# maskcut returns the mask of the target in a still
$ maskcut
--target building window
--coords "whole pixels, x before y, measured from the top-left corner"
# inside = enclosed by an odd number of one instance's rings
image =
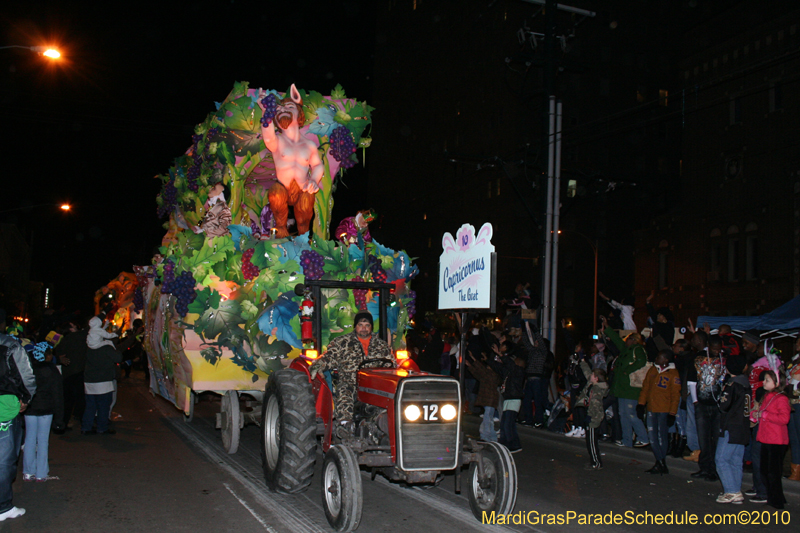
[[[727,230],[728,238],[728,255],[727,259],[728,265],[727,280],[730,282],[735,282],[739,280],[739,230],[737,226],[732,226]]]
[[[769,88],[769,111],[772,112],[783,109],[782,96],[782,87],[779,83],[774,85]]]
[[[500,196],[501,188],[500,190],[501,179],[499,178],[497,178],[495,182],[495,195],[499,197]]]
[[[577,190],[577,180],[571,180],[573,179],[569,180],[568,179],[567,193],[567,197],[572,198],[576,196]]]
[[[664,288],[668,287],[668,253],[665,251],[661,251],[659,254],[659,287]]]
[[[665,107],[669,106],[668,105],[668,91],[666,90],[659,90],[659,105]]]
[[[721,268],[722,254],[722,243],[720,242],[721,232],[718,227],[710,231],[710,261],[709,270],[707,274],[707,281],[719,281]]]
[[[738,96],[730,100],[730,110],[729,125],[741,124],[741,100]]]
[[[728,244],[728,281],[735,282],[739,279],[738,263],[739,247],[739,241],[738,237],[733,239],[729,239]]]
[[[757,229],[757,225],[754,223],[749,223],[746,228],[746,259],[745,263],[746,269],[745,275],[747,280],[756,280],[758,276],[758,241],[756,233]]]
[[[659,267],[658,278],[659,288],[664,288],[668,287],[668,253],[669,245],[666,240],[662,240],[659,244]]]

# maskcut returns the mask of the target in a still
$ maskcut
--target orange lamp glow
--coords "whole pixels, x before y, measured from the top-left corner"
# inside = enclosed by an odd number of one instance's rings
[[[59,208],[65,211],[69,211],[71,208],[72,207],[68,204],[62,204]]]
[[[317,350],[311,349],[307,349],[309,350],[305,350],[305,354],[304,354],[307,359],[314,360],[318,358],[319,354]]]
[[[400,360],[408,359],[409,355],[407,350],[398,350],[396,353],[396,357],[399,361]]]
[[[52,59],[57,59],[61,57],[61,55],[59,51],[53,48],[49,48],[41,54]]]

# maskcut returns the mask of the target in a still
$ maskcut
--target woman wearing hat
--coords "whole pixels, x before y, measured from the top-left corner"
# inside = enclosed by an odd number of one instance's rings
[[[51,345],[47,342],[40,342],[32,346],[30,353],[31,363],[36,381],[36,392],[24,414],[26,429],[23,463],[23,480],[42,482],[60,479],[56,476],[50,476],[48,458],[50,429],[54,418],[57,422],[56,429],[63,428],[63,396],[61,376],[52,361],[53,357]]]

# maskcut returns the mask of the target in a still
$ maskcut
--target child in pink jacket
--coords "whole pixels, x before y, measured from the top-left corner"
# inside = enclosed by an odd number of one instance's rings
[[[791,408],[787,396],[783,394],[783,385],[771,369],[763,373],[763,387],[766,393],[758,408],[758,414],[759,428],[757,436],[758,442],[762,443],[761,452],[761,477],[764,484],[767,488],[767,503],[777,509],[783,509],[786,502],[783,492],[781,479],[783,458],[789,441],[788,434],[788,423],[790,418]]]

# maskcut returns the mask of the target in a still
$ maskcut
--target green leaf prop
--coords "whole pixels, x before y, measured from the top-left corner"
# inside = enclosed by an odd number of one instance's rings
[[[292,291],[297,283],[304,283],[305,279],[302,273],[302,269],[298,263],[292,259],[281,265],[269,270],[276,270],[276,275],[274,279],[275,284],[279,293]]]
[[[221,355],[221,351],[215,346],[209,346],[201,351],[201,356],[209,363],[213,365],[217,364]]]
[[[261,241],[255,246],[253,255],[250,262],[262,270],[273,264],[278,264],[283,253],[272,245],[271,241]]]
[[[331,98],[335,100],[341,99],[345,99],[346,95],[344,90],[340,84],[337,84],[331,93]]]
[[[246,321],[240,317],[241,309],[239,303],[233,300],[227,300],[220,303],[217,309],[209,306],[195,323],[195,330],[203,339],[210,340],[214,339],[223,332],[237,328],[238,324],[242,324]]]
[[[230,237],[221,236],[205,241],[202,248],[193,252],[191,257],[187,259],[187,266],[191,269],[199,265],[204,264],[211,266],[221,261],[227,261],[227,252],[235,250],[233,243]]]

